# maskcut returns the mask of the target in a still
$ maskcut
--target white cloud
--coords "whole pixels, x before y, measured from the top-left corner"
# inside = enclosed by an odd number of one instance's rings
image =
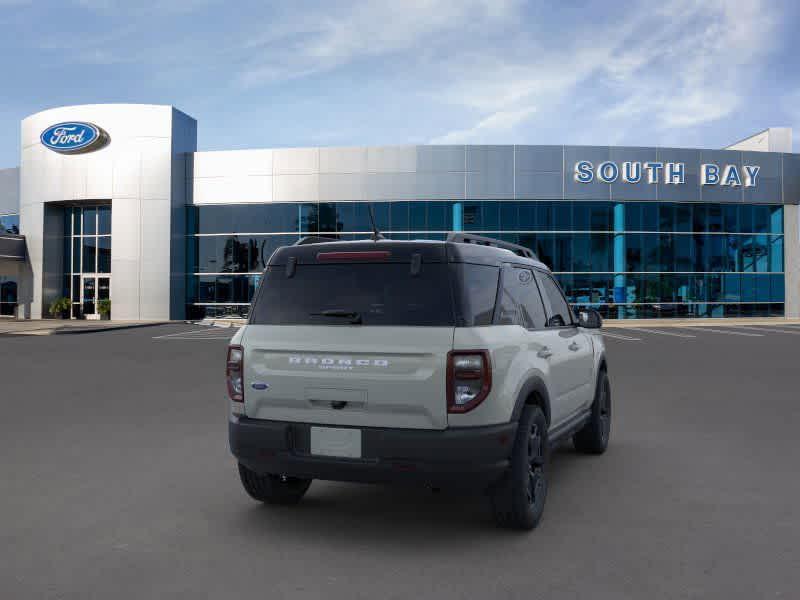
[[[478,23],[503,22],[512,14],[518,4],[517,0],[405,0],[401,2],[379,2],[356,3],[343,6],[336,4],[323,4],[307,15],[294,13],[267,26],[265,30],[247,41],[245,45],[252,56],[239,75],[239,81],[247,87],[262,85],[328,71],[354,61],[396,53],[411,51],[421,56],[442,46],[442,36],[457,34],[461,43],[465,42],[464,35]]]
[[[496,133],[509,132],[515,127],[526,120],[537,111],[534,107],[528,107],[517,110],[498,111],[481,120],[474,126],[468,129],[452,131],[429,142],[433,144],[457,144],[469,142],[488,141],[481,139],[484,134],[492,135]]]
[[[475,125],[458,128],[433,139],[483,140],[507,131],[486,122],[487,114],[520,113],[535,106],[539,109],[530,126],[562,120],[566,128],[573,117],[586,120],[585,111],[600,115],[591,126],[622,138],[625,131],[646,124],[648,129],[688,128],[730,116],[750,91],[748,84],[750,70],[761,61],[773,43],[776,14],[761,0],[738,0],[735,4],[721,0],[673,0],[657,6],[647,1],[634,10],[622,11],[610,22],[572,24],[569,34],[553,40],[545,29],[509,32],[513,50],[484,52],[479,67],[473,71],[464,70],[462,60],[445,83],[446,92],[431,92],[449,103],[480,112]]]

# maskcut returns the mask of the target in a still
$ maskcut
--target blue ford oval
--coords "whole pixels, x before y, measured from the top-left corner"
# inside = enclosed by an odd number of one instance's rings
[[[42,132],[40,139],[43,145],[57,152],[66,154],[88,152],[98,149],[106,144],[108,140],[107,134],[97,126],[91,123],[81,122],[63,122],[51,126]]]

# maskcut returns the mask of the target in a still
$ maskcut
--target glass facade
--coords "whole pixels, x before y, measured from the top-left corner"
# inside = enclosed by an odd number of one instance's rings
[[[18,283],[16,278],[7,276],[0,276],[0,316],[14,316],[17,304],[18,292]]]
[[[16,277],[6,276],[0,275],[0,316],[10,317],[15,315],[18,296],[18,282]],[[0,234],[10,234],[17,235],[20,233],[19,228],[19,216],[15,214],[11,215],[0,215]]]
[[[110,299],[111,263],[111,205],[71,207],[65,208],[64,227],[64,274],[63,295],[72,300],[72,317],[77,318],[97,313],[97,301]]]
[[[4,233],[13,234],[19,234],[19,216],[15,214],[13,215],[0,215],[0,234]]]
[[[518,243],[531,248],[554,272],[572,305],[592,305],[610,318],[673,317],[782,316],[784,298],[783,209],[780,205],[671,202],[623,202],[554,200],[518,201],[497,200],[453,201],[416,201],[372,202],[378,228],[392,239],[443,239],[448,231],[463,230]],[[187,314],[192,318],[230,314],[245,314],[266,262],[275,248],[295,242],[299,237],[314,234],[334,235],[341,239],[364,239],[371,231],[367,202],[208,205],[187,208],[188,258]]]

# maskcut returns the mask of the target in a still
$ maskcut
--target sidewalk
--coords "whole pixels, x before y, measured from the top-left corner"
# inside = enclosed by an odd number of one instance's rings
[[[102,321],[47,319],[37,320],[27,320],[1,319],[0,324],[0,335],[48,335],[79,334],[160,325],[168,323],[171,321]]]

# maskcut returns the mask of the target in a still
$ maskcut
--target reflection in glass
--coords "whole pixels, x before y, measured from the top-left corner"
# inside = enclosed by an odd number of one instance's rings
[[[104,235],[111,234],[111,206],[102,206],[98,208],[98,218],[97,233],[100,235]]]
[[[726,314],[783,314],[783,208],[776,205],[716,204],[711,203],[640,201],[624,203],[624,213],[618,216],[625,229],[615,236],[614,204],[606,201],[523,200],[495,201],[472,199],[461,201],[463,228],[529,247],[556,272],[572,302],[597,304],[603,314],[623,317],[648,316],[710,316]],[[353,201],[193,207],[187,210],[187,224],[192,232],[225,234],[190,237],[186,246],[192,278],[187,284],[187,298],[192,305],[196,302],[220,304],[214,311],[235,310],[228,304],[249,302],[256,288],[251,274],[261,273],[271,253],[279,246],[293,243],[303,234],[321,232],[343,240],[362,239],[371,228],[367,207],[373,205],[378,226],[391,239],[442,239],[452,227],[454,201],[422,201],[370,202]],[[102,241],[97,256],[97,270],[104,269]],[[226,273],[222,278],[198,274]],[[752,279],[761,273],[769,279]]]
[[[92,277],[83,278],[83,314],[95,314],[95,293],[96,279]]]
[[[96,235],[96,208],[83,208],[83,235]]]
[[[83,250],[82,271],[85,273],[92,273],[96,272],[96,267],[95,263],[96,259],[96,238],[92,237],[83,237]]]
[[[101,236],[97,238],[97,273],[111,273],[111,236]]]

